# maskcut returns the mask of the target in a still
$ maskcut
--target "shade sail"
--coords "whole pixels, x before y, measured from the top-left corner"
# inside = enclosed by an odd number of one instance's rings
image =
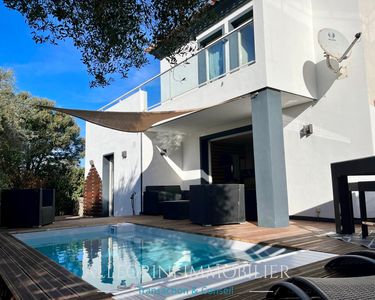
[[[195,110],[167,111],[145,112],[127,112],[105,111],[99,111],[83,110],[60,108],[48,106],[39,106],[42,108],[48,109],[64,113],[84,120],[94,124],[116,130],[127,132],[143,132],[150,128],[153,125],[164,120],[170,119],[193,112]]]

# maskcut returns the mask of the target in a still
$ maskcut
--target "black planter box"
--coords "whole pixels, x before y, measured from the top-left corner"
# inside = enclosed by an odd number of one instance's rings
[[[1,191],[0,203],[1,217],[1,226],[10,227],[37,227],[55,222],[55,189],[6,189]]]

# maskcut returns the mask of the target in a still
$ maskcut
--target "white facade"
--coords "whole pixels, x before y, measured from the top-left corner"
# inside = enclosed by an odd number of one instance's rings
[[[198,73],[198,56],[191,58],[189,64],[181,64],[172,72],[166,60],[161,61],[161,71],[165,73],[161,77],[161,104],[152,110],[177,110],[218,106],[162,124],[143,134],[122,133],[87,123],[86,152],[86,172],[89,168],[89,161],[93,160],[100,175],[103,176],[103,156],[114,153],[114,215],[132,215],[130,194],[136,191],[135,212],[139,213],[141,206],[141,190],[150,185],[180,185],[185,190],[192,184],[200,184],[202,178],[212,182],[210,167],[207,172],[202,168],[200,138],[252,124],[251,94],[266,88],[279,91],[281,96],[288,205],[290,215],[330,218],[334,217],[333,209],[330,164],[334,162],[375,155],[375,112],[374,108],[375,92],[374,42],[375,38],[375,2],[370,0],[254,0],[244,5],[198,36],[199,41],[221,28],[223,37],[230,32],[232,22],[249,10],[253,10],[255,61],[233,71],[228,70],[220,77],[199,86]],[[317,41],[318,31],[326,26],[342,32],[350,41],[358,31],[363,33],[361,40],[354,48],[349,59],[342,63],[348,67],[348,77],[338,80],[332,71],[327,68],[323,52]],[[111,107],[110,110],[125,111],[145,111],[153,93],[138,92]],[[313,134],[308,137],[300,137],[300,129],[307,124],[313,124]],[[169,147],[165,140],[170,139],[169,145],[176,141],[175,134],[182,142]],[[168,147],[166,156],[160,156],[160,150]],[[228,54],[229,46],[226,42],[224,52]],[[127,151],[127,158],[122,158],[122,151]],[[227,55],[225,65],[229,66]]]
[[[113,130],[86,122],[86,151],[85,156],[86,168],[86,176],[90,168],[90,161],[93,161],[98,172],[104,182],[103,166],[104,156],[113,154],[114,175],[113,188],[114,209],[113,216],[132,215],[132,207],[130,197],[133,192],[136,192],[134,209],[136,214],[140,213],[141,183],[141,179],[139,175],[142,167],[140,153],[140,139],[142,138],[140,133],[127,133]],[[111,111],[126,111],[130,112],[139,111],[143,111],[146,107],[146,93],[140,92],[128,98],[126,102],[122,102],[115,106],[110,108]],[[126,158],[123,158],[123,151],[126,151]]]

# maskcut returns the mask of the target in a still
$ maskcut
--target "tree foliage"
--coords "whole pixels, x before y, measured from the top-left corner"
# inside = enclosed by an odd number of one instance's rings
[[[82,171],[78,171],[79,167],[79,161],[82,156],[84,145],[83,140],[80,136],[80,131],[73,118],[67,115],[39,109],[36,105],[54,105],[50,100],[34,97],[25,92],[17,93],[14,86],[14,78],[11,72],[0,69],[0,188],[33,188],[48,187],[57,189],[57,207],[67,210],[71,207],[78,188],[79,176],[83,177]]]
[[[49,42],[53,43],[70,38],[82,54],[82,60],[87,67],[88,71],[93,77],[92,85],[107,85],[111,79],[111,74],[118,73],[126,77],[130,68],[134,67],[139,68],[147,63],[147,59],[145,49],[159,46],[162,40],[163,50],[159,51],[159,55],[164,56],[172,55],[176,49],[176,45],[181,45],[193,37],[194,33],[190,26],[192,19],[196,22],[199,18],[217,0],[104,0],[79,1],[75,0],[4,0],[5,6],[17,10],[25,17],[28,24],[33,30],[32,34],[35,41],[39,43]]]

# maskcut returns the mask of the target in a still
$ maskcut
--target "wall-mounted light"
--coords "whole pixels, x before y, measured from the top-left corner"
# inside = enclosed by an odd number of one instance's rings
[[[126,159],[127,157],[127,151],[122,151],[122,153],[121,154],[123,159]]]
[[[92,160],[89,161],[91,167],[94,167],[94,161]]]
[[[161,157],[162,156],[166,156],[167,154],[167,149],[161,149],[160,152]]]
[[[306,124],[308,125],[303,125],[302,129],[300,131],[300,138],[307,137],[309,137],[313,132],[313,125],[311,124]]]

